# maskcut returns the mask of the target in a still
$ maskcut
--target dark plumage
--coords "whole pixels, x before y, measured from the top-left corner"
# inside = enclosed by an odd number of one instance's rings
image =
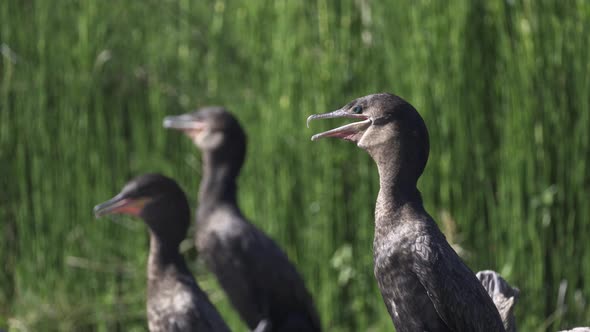
[[[321,331],[320,321],[311,297],[301,277],[286,255],[274,241],[248,221],[241,213],[236,201],[236,180],[244,160],[246,148],[246,136],[238,122],[230,113],[220,107],[208,107],[195,112],[179,116],[167,117],[164,121],[165,127],[184,131],[202,152],[203,172],[199,193],[199,204],[197,216],[196,245],[207,266],[216,276],[234,306],[249,327],[258,331]]]
[[[320,118],[353,118],[359,121],[313,136],[312,141],[324,137],[335,137],[354,142],[369,153],[377,165],[380,178],[380,188],[375,209],[374,272],[386,306],[398,331],[504,331],[501,319],[492,301],[474,274],[461,260],[448,243],[433,220],[423,207],[421,196],[416,186],[417,182],[425,167],[429,151],[428,133],[422,118],[411,105],[398,96],[384,93],[365,96],[354,100],[337,111],[308,117],[308,121]]]
[[[147,312],[149,331],[229,331],[222,318],[193,278],[178,250],[179,243],[185,238],[190,221],[190,212],[188,203],[183,191],[173,180],[158,174],[147,174],[138,177],[127,183],[120,193],[110,200],[95,207],[94,212],[97,217],[109,214],[129,214],[142,218],[148,227],[150,235],[150,249],[148,267]]]

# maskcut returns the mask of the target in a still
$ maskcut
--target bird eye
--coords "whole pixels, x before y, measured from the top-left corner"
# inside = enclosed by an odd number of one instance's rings
[[[352,111],[354,112],[352,113],[358,114],[362,113],[363,109],[364,108],[360,105],[358,105],[354,107]]]

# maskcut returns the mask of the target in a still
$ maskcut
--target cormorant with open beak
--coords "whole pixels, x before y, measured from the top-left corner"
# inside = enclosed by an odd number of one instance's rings
[[[494,304],[474,274],[462,261],[446,240],[434,221],[423,207],[421,196],[416,185],[425,167],[429,152],[428,132],[422,119],[414,107],[400,97],[386,93],[365,96],[352,101],[340,109],[329,113],[310,116],[307,121],[329,118],[350,118],[358,121],[313,136],[312,140],[328,137],[334,137],[353,142],[368,152],[377,165],[380,181],[380,186],[375,209],[375,229],[373,250],[374,258],[374,272],[384,301],[397,331],[504,331],[500,316]]]

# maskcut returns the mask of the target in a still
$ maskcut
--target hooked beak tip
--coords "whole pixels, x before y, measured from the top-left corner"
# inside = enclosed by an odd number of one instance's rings
[[[310,126],[310,122],[315,118],[315,115],[309,115],[311,116],[307,117],[306,124],[307,128],[311,127]]]
[[[103,214],[101,210],[100,205],[98,205],[93,208],[93,214],[96,219],[97,219],[103,216]]]

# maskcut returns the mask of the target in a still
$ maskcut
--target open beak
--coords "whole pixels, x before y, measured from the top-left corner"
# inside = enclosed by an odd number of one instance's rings
[[[127,214],[137,216],[139,215],[146,204],[150,200],[145,198],[135,199],[127,198],[125,194],[121,193],[111,199],[105,202],[95,206],[93,210],[96,218],[99,218],[105,215],[114,214]]]
[[[357,135],[358,134],[363,132],[371,125],[372,121],[368,116],[361,114],[351,114],[341,109],[328,113],[311,115],[307,119],[307,125],[309,128],[309,122],[316,119],[339,118],[344,118],[361,119],[361,121],[354,122],[340,127],[317,134],[312,136],[311,140],[314,141],[324,137],[333,137],[340,138],[345,140],[354,141]]]
[[[184,114],[176,116],[168,116],[164,118],[163,123],[164,128],[178,130],[186,132],[200,132],[206,128],[206,124],[203,122],[198,120],[194,117],[189,114]]]

